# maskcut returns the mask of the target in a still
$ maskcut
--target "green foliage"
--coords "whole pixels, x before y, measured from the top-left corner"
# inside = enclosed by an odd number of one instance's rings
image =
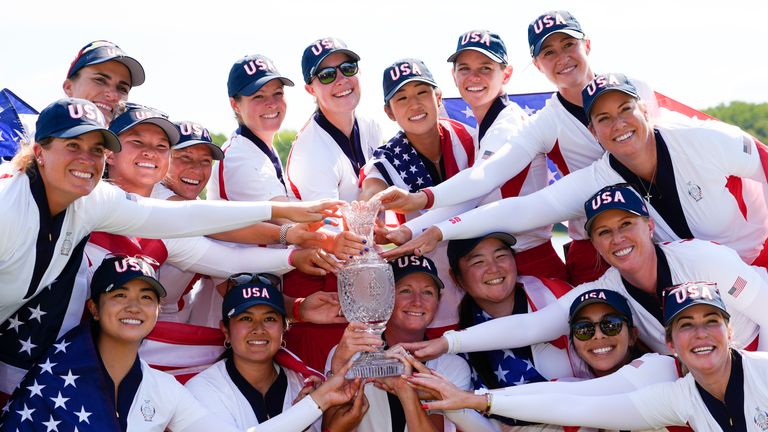
[[[273,144],[281,160],[284,167],[285,167],[288,155],[290,151],[291,146],[297,135],[297,131],[293,130],[281,130],[275,134]]]
[[[738,126],[764,143],[768,143],[768,103],[757,104],[738,101],[734,101],[727,104],[720,104],[715,107],[702,110],[702,112],[717,118],[727,123]]]
[[[220,147],[224,144],[228,138],[225,134],[221,133],[211,133],[211,138],[214,143]]]

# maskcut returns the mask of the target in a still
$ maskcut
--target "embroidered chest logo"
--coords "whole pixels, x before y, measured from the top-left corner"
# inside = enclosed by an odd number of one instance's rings
[[[697,202],[701,200],[702,198],[702,192],[701,187],[695,184],[688,180],[687,184],[688,190],[688,194]]]
[[[755,424],[763,431],[768,430],[768,413],[762,411],[759,407],[755,407],[756,413],[753,419]]]
[[[151,422],[153,418],[156,413],[156,409],[149,400],[144,400],[144,403],[140,406],[140,411],[143,417],[146,422]]]
[[[73,245],[71,240],[73,232],[66,232],[65,237],[65,238],[62,243],[60,254],[64,256],[69,256]]]

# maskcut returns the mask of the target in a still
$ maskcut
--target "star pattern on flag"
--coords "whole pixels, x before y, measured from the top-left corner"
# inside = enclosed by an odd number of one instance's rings
[[[80,377],[76,375],[73,375],[71,369],[70,369],[66,375],[60,375],[60,376],[64,381],[64,387],[68,386],[66,385],[71,385],[76,388],[77,387],[75,383],[75,380]]]
[[[49,398],[54,402],[54,408],[56,408],[60,407],[66,410],[66,406],[65,404],[69,399],[62,396],[61,392],[59,390],[57,397],[53,398]]]
[[[376,163],[387,163],[396,170],[398,175],[405,184],[408,185],[410,192],[415,192],[425,187],[431,186],[434,184],[424,164],[414,148],[410,144],[402,131],[374,152],[373,159],[381,161]]]
[[[46,386],[38,384],[37,380],[34,380],[34,382],[32,386],[27,386],[27,389],[31,390],[30,391],[32,396],[36,395],[42,397],[42,395],[41,390]]]
[[[530,115],[534,114],[537,110],[528,106],[529,105],[526,105],[522,108],[525,113],[530,116]]]
[[[496,371],[494,372],[496,375],[500,383],[506,383],[506,376],[509,371],[507,370],[502,369],[501,364],[499,364]]]
[[[66,348],[70,343],[65,340],[62,340],[60,343],[52,345],[57,348],[56,349],[55,353],[59,353],[60,352],[66,353]]]
[[[469,106],[466,106],[464,110],[462,111],[461,111],[465,116],[465,118],[473,118],[475,117],[473,112]]]

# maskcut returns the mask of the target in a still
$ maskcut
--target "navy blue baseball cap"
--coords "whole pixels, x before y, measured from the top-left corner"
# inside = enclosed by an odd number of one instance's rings
[[[103,113],[89,100],[74,98],[63,98],[49,105],[40,113],[36,121],[35,140],[39,142],[46,138],[73,138],[92,131],[99,131],[104,136],[104,147],[114,152],[118,152],[122,149],[119,140],[115,134],[107,128]]]
[[[484,236],[470,239],[450,240],[447,247],[447,254],[450,268],[457,274],[459,271],[459,260],[468,254],[482,241],[489,238],[496,238],[511,248],[516,244],[516,238],[510,234],[502,232],[493,232]]]
[[[236,62],[230,70],[227,85],[229,98],[238,95],[249,96],[255,93],[264,85],[271,80],[278,79],[286,86],[294,86],[293,81],[281,75],[271,60],[265,56],[256,54],[243,57]]]
[[[625,297],[618,292],[604,289],[593,289],[582,294],[571,304],[569,314],[569,323],[571,323],[580,311],[586,306],[597,303],[604,303],[616,310],[621,315],[625,317],[630,327],[633,325],[633,318],[631,309]]]
[[[286,316],[286,312],[282,293],[274,283],[269,278],[259,275],[253,275],[247,278],[247,282],[237,284],[226,293],[223,300],[222,309],[222,319],[226,320],[234,316],[241,314],[251,307],[262,304],[270,306],[283,316]]]
[[[728,319],[730,316],[722,299],[716,283],[710,282],[688,282],[664,289],[663,305],[664,325],[668,327],[678,315],[686,309],[697,304],[705,304],[716,308],[723,312]]]
[[[166,291],[158,279],[155,271],[152,265],[159,265],[158,262],[148,257],[140,256],[107,256],[94,272],[91,282],[91,299],[96,299],[101,294],[123,286],[128,282],[135,279],[139,279],[147,282],[156,292],[159,297],[166,297]]]
[[[328,37],[317,40],[311,44],[304,50],[301,62],[303,76],[305,83],[309,84],[315,74],[320,63],[329,55],[335,52],[339,52],[348,55],[353,61],[359,61],[361,57],[348,48],[344,41],[337,38]]]
[[[118,135],[123,133],[139,124],[145,124],[143,123],[153,124],[159,127],[164,131],[168,138],[170,145],[173,146],[180,140],[180,134],[178,129],[168,118],[166,114],[153,108],[138,104],[132,103],[127,103],[125,111],[111,121],[109,128],[111,131]]]
[[[410,82],[417,81],[423,82],[429,84],[434,87],[438,87],[431,73],[422,61],[414,58],[407,58],[395,62],[385,69],[383,76],[383,84],[384,100],[386,104],[402,86]]]
[[[224,153],[221,148],[212,141],[209,131],[199,123],[188,121],[180,121],[174,123],[179,131],[180,137],[178,142],[171,148],[177,150],[200,144],[208,146],[211,151],[212,158],[215,160],[220,160],[224,159]]]
[[[504,64],[508,64],[508,60],[506,47],[503,41],[498,34],[485,30],[471,30],[459,36],[456,51],[446,60],[449,62],[454,62],[460,53],[466,50],[472,50],[480,52],[498,63]]]
[[[616,73],[598,74],[593,80],[589,82],[582,91],[584,110],[589,120],[591,109],[598,97],[603,94],[610,91],[619,91],[627,94],[639,100],[638,92],[636,88],[624,74]]]
[[[83,47],[77,54],[71,65],[67,74],[67,78],[72,78],[81,68],[110,61],[116,61],[124,65],[129,71],[131,78],[131,87],[137,87],[144,83],[145,79],[145,74],[142,65],[132,57],[126,56],[122,49],[113,43],[105,40],[98,40],[90,43]]]
[[[434,280],[438,287],[438,290],[442,289],[444,285],[438,274],[437,268],[434,262],[430,259],[424,256],[407,255],[398,258],[395,260],[390,262],[393,272],[395,283],[406,276],[416,273],[424,273],[430,276]]]
[[[584,207],[587,220],[585,224],[585,230],[589,234],[595,218],[604,211],[615,209],[623,210],[641,216],[649,217],[649,214],[645,202],[640,196],[629,184],[622,183],[604,187],[585,202]]]
[[[528,31],[528,39],[531,56],[536,57],[540,52],[542,46],[546,38],[555,33],[564,33],[578,39],[584,39],[585,36],[580,24],[572,14],[567,11],[561,10],[559,11],[550,11],[543,14],[529,24]]]

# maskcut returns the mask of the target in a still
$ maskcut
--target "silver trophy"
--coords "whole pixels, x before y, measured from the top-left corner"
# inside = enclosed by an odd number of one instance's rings
[[[347,320],[365,323],[367,327],[365,331],[380,337],[386,327],[386,323],[392,314],[395,299],[394,278],[390,265],[370,247],[368,252],[350,259],[338,273],[338,290],[342,311]],[[366,239],[368,245],[374,245],[373,236],[374,226],[380,207],[380,201],[354,201],[340,209],[348,230]],[[346,378],[372,378],[401,375],[404,371],[402,363],[396,359],[385,357],[383,347],[375,352],[361,354],[347,373]]]

